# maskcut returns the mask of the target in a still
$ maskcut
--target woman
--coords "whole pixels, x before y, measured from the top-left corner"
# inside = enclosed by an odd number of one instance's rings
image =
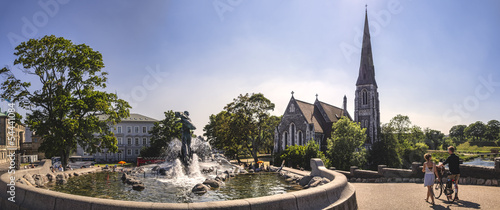
[[[433,206],[435,204],[434,201],[433,189],[433,185],[435,181],[435,177],[437,176],[436,165],[432,162],[432,158],[431,154],[427,153],[424,156],[426,162],[424,162],[422,171],[425,172],[424,179],[424,187],[428,187],[426,202],[428,202],[429,197],[431,197]]]

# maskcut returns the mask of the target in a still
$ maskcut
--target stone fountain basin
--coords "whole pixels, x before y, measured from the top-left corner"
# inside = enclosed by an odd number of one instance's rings
[[[311,159],[312,172],[308,172],[285,168],[283,170],[303,176],[309,175],[325,177],[333,181],[324,185],[313,188],[282,194],[269,196],[236,200],[196,203],[165,203],[143,202],[125,201],[105,199],[74,195],[38,188],[32,187],[15,182],[15,203],[7,199],[12,196],[5,192],[9,191],[11,176],[14,176],[16,180],[27,173],[34,174],[47,174],[50,170],[50,160],[45,160],[42,167],[17,171],[13,174],[5,173],[0,178],[0,184],[1,198],[0,209],[44,209],[65,210],[69,209],[74,210],[109,210],[138,209],[142,210],[151,209],[229,209],[263,209],[267,210],[274,209],[357,209],[357,205],[355,191],[354,187],[348,183],[345,176],[334,171],[326,169],[320,159]]]

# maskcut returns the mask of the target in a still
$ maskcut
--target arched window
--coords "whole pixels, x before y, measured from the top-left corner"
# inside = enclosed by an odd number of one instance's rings
[[[303,136],[303,135],[302,131],[298,131],[298,135],[299,145],[304,145]]]
[[[291,145],[296,145],[295,136],[295,125],[292,123],[290,126],[290,131],[291,141]]]
[[[364,90],[363,88],[362,93],[362,103],[363,105],[367,105],[368,103],[368,94],[365,88]]]
[[[284,140],[283,149],[286,149],[286,146],[288,146],[288,133],[286,132],[284,132],[283,135],[284,136],[283,139]]]

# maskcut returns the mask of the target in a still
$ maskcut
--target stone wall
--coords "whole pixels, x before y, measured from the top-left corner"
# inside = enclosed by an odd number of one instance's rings
[[[377,171],[362,170],[355,166],[351,167],[350,171],[341,171],[335,170],[338,172],[345,175],[351,182],[410,182],[423,183],[422,179],[424,175],[422,171],[423,167],[421,162],[414,162],[412,165],[412,169],[403,169],[389,168],[385,165],[379,165]],[[460,166],[461,178],[458,183],[465,184],[493,186],[500,186],[500,156],[495,159],[495,166],[491,167],[466,165],[461,164]],[[446,170],[445,174],[447,174]]]
[[[62,193],[39,188],[32,187],[18,183],[15,184],[15,203],[8,200],[9,195],[3,192],[8,191],[8,184],[10,181],[10,174],[6,173],[0,176],[0,189],[3,193],[0,194],[0,209],[26,209],[35,210],[39,209],[64,210],[70,209],[74,210],[101,209],[105,210],[160,209],[267,209],[357,209],[357,204],[355,190],[353,186],[347,182],[347,178],[341,174],[331,170],[327,170],[320,159],[311,159],[311,165],[314,170],[310,173],[326,177],[332,181],[326,184],[313,188],[277,195],[245,199],[226,201],[195,203],[162,203],[144,202],[122,201],[81,196]],[[50,161],[46,161],[43,166],[34,169],[22,170],[16,171],[15,177],[22,177],[25,173],[36,174],[49,173]]]

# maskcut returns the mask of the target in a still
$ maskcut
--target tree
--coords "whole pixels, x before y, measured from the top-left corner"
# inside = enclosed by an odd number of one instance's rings
[[[363,152],[363,145],[366,139],[366,128],[361,128],[359,123],[354,122],[343,116],[340,120],[333,124],[331,138],[327,139],[327,156],[331,158],[332,165],[342,170],[349,170],[351,165],[357,162],[358,167],[364,161],[353,161],[354,158],[361,155],[357,153]]]
[[[500,122],[497,120],[491,120],[487,123],[486,127],[487,126],[485,134],[485,137],[487,141],[495,141],[500,139]]]
[[[459,145],[465,142],[466,142],[465,132],[463,131],[468,127],[465,125],[456,125],[452,127],[449,132],[449,136],[452,140],[454,144],[458,146]]]
[[[438,147],[444,143],[444,134],[441,132],[437,130],[429,129],[431,128],[427,128],[424,130],[425,136],[425,144],[427,144],[428,148],[435,150],[440,148]]]
[[[271,119],[270,111],[274,110],[275,105],[269,99],[265,98],[263,94],[259,93],[250,95],[248,93],[244,95],[241,95],[226,106],[225,108],[227,112],[232,114],[232,120],[231,118],[230,128],[233,132],[233,136],[240,139],[237,141],[243,142],[243,144],[250,152],[255,162],[258,162],[258,152],[266,140],[266,138],[272,138],[272,134],[276,125],[269,123]]]
[[[477,141],[482,141],[484,138],[486,131],[487,127],[486,126],[483,122],[479,121],[476,122],[471,124],[464,130],[464,133],[468,141],[476,142]]]
[[[151,138],[150,147],[146,147],[141,150],[141,157],[157,157],[162,156],[166,148],[171,141],[176,138],[179,139],[181,138],[181,128],[182,126],[175,114],[172,110],[164,112],[165,117],[162,121],[155,122],[153,127],[149,133],[151,134]]]
[[[222,111],[216,115],[211,115],[209,118],[209,122],[204,128],[204,136],[206,136],[211,145],[215,148],[224,150],[226,156],[234,158],[241,164],[240,156],[245,149],[243,146],[242,138],[238,138],[238,132],[231,129],[231,120],[234,119],[233,114],[229,113],[226,111]]]
[[[36,77],[40,83],[40,89],[34,90],[30,89],[32,82],[23,82],[15,77],[14,73],[6,67],[1,69],[0,73],[7,75],[7,79],[2,84],[2,92],[0,96],[15,102],[19,102],[19,106],[30,111],[27,115],[26,124],[45,140],[40,148],[48,157],[60,155],[63,166],[67,165],[70,154],[74,152],[79,144],[90,153],[100,152],[106,150],[113,152],[117,151],[117,140],[110,128],[129,115],[129,104],[125,101],[120,99],[114,94],[98,90],[106,88],[107,72],[101,71],[104,66],[101,54],[84,44],[77,45],[61,37],[56,37],[52,35],[37,39],[32,39],[17,46],[14,53],[17,57],[13,65],[20,65],[23,73]]]
[[[381,136],[380,141],[374,143],[369,153],[369,165],[372,170],[377,170],[378,165],[387,165],[388,167],[399,168],[403,165],[398,151],[400,146],[396,138],[392,129],[388,124],[383,124],[381,131]]]

